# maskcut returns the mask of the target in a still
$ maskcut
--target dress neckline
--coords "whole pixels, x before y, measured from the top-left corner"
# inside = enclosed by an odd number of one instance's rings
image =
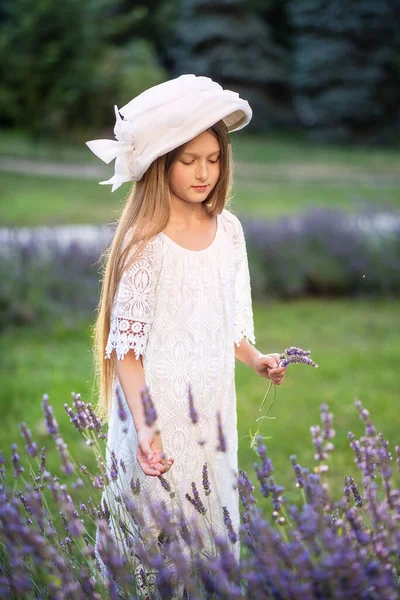
[[[215,234],[213,240],[209,246],[203,249],[199,250],[194,250],[184,247],[176,242],[166,234],[164,232],[160,232],[160,236],[161,235],[169,241],[172,245],[185,252],[195,254],[200,254],[206,252],[212,248],[215,244],[217,240],[219,234],[220,226],[220,214],[216,214],[217,219],[216,221],[217,225]]]

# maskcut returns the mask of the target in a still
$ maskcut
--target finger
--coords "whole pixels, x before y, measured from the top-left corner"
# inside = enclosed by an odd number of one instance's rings
[[[277,368],[270,369],[270,374],[277,375],[285,373],[286,369],[286,367],[275,367]]]
[[[149,460],[151,460],[154,458],[154,454],[149,443],[147,442],[142,442],[144,443],[140,444],[140,449],[145,457]]]
[[[152,476],[156,476],[160,475],[160,471],[157,469],[152,469],[149,465],[141,463],[139,463],[143,471],[146,475]]]
[[[271,357],[263,357],[261,360],[264,365],[271,369],[272,369],[278,366],[278,361]]]

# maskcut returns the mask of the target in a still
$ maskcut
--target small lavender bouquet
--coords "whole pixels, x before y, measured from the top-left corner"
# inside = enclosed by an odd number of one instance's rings
[[[291,346],[284,351],[281,355],[280,353],[278,367],[286,367],[290,365],[299,363],[308,365],[317,368],[320,366],[311,359],[311,350],[303,350],[301,347]],[[260,436],[260,428],[265,419],[273,419],[276,417],[270,417],[269,412],[274,402],[276,393],[276,386],[274,396],[265,414],[255,420],[259,423],[256,433],[252,434],[251,428],[249,432],[250,442],[251,447],[257,454],[257,437],[259,436],[263,439],[269,439],[271,436]],[[272,385],[272,381],[271,381],[259,409],[261,412]]]
[[[284,351],[280,356],[279,367],[286,367],[291,364],[301,363],[309,365],[315,368],[318,368],[318,364],[315,363],[311,358],[311,354],[310,350],[304,350],[298,347],[292,346]]]

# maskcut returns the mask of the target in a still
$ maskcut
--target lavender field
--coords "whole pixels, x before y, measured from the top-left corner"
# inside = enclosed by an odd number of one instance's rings
[[[242,168],[232,205],[245,227],[251,271],[257,348],[264,352],[279,352],[293,344],[310,349],[319,369],[290,365],[284,385],[278,387],[268,420],[261,425],[257,453],[250,446],[250,432],[256,432],[260,404],[269,385],[239,362],[236,371],[238,409],[240,484],[243,516],[242,532],[232,531],[226,515],[228,542],[215,540],[221,556],[195,561],[195,575],[187,575],[187,564],[178,559],[184,547],[193,549],[193,543],[171,537],[163,553],[145,557],[134,545],[127,530],[119,524],[130,555],[162,569],[154,591],[151,575],[143,582],[151,598],[171,598],[174,578],[179,570],[191,598],[397,598],[398,556],[399,442],[397,421],[400,308],[400,235],[396,156],[383,151],[351,153],[344,149],[309,156],[309,162],[347,167],[346,184],[325,176],[318,182],[315,174],[303,183],[289,179],[290,168],[299,157],[297,144],[277,145],[263,156],[264,161],[270,156],[270,167],[261,173],[246,145],[238,152],[244,166],[251,157],[251,169]],[[110,474],[95,457],[105,443],[94,421],[87,421],[81,404],[72,401],[96,402],[91,393],[93,380],[90,334],[97,299],[100,244],[111,234],[121,198],[111,198],[93,180],[4,172],[2,179],[0,250],[0,406],[2,411],[1,470],[7,483],[0,501],[1,545],[0,596],[14,598],[123,598],[145,597],[136,586],[142,577],[117,561],[108,536],[103,555],[114,578],[102,589],[93,551],[96,518],[107,533],[108,507],[98,503]],[[241,568],[235,567],[229,544],[241,533]],[[82,414],[82,432],[73,427],[63,404]],[[206,507],[206,493],[200,472],[197,490]],[[140,495],[128,509],[139,520],[136,510]],[[29,229],[35,226],[50,225],[46,232]],[[374,184],[366,175],[380,173]],[[42,401],[48,393],[50,410]]]

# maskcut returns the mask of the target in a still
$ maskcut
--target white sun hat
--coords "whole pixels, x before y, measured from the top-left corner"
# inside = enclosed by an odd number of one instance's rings
[[[112,193],[125,182],[140,180],[153,161],[159,157],[189,141],[222,119],[230,132],[240,130],[248,124],[252,117],[252,111],[248,102],[240,98],[238,93],[224,89],[210,78],[191,74],[186,74],[150,88],[136,97],[120,109],[115,104],[116,123],[114,129],[116,140],[103,139],[87,141],[86,144],[92,152],[107,164],[116,158],[114,175],[107,181],[101,181],[100,184],[112,184]]]

